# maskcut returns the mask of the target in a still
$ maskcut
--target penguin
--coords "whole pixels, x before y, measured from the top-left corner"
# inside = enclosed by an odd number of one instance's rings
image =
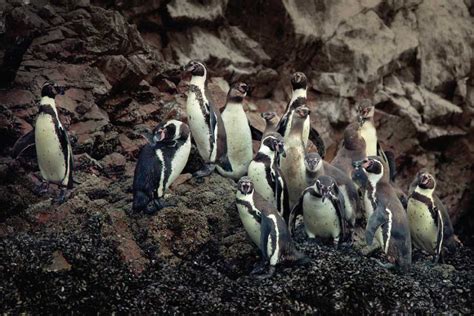
[[[198,151],[205,163],[202,169],[193,174],[194,177],[201,178],[208,176],[214,171],[217,162],[225,172],[232,172],[231,165],[227,156],[227,145],[225,128],[220,113],[214,106],[207,96],[207,89],[206,85],[207,75],[207,70],[203,63],[192,59],[185,67],[184,70],[191,73],[192,77],[189,86],[189,90],[186,105],[186,110],[188,117],[188,123],[192,136],[195,141]]]
[[[361,137],[365,140],[366,146],[366,156],[378,156],[382,158],[383,162],[387,164],[390,168],[385,171],[390,175],[390,180],[394,182],[395,176],[395,164],[393,155],[390,151],[388,156],[383,149],[378,141],[377,134],[374,122],[375,107],[369,99],[364,99],[360,101],[357,107],[357,118]]]
[[[288,136],[285,140],[285,147],[286,157],[281,157],[280,165],[283,176],[287,182],[290,205],[290,209],[292,209],[299,199],[302,193],[306,188],[306,170],[304,161],[305,153],[305,148],[302,135],[304,123],[309,115],[310,111],[305,105],[304,99],[300,98],[294,102],[299,105],[293,113],[292,118],[291,130]]]
[[[240,82],[233,83],[228,93],[226,104],[221,114],[226,133],[227,150],[227,154],[231,167],[231,171],[227,171],[219,166],[216,167],[218,172],[222,175],[237,180],[246,174],[249,165],[253,157],[252,133],[250,125],[242,105],[243,100],[247,93],[249,88],[247,84]]]
[[[349,218],[345,206],[345,199],[334,178],[326,175],[322,175],[317,177],[316,181],[310,186],[304,190],[298,202],[292,210],[290,217],[290,233],[294,230],[295,221],[297,215],[303,215],[303,220],[306,233],[309,238],[321,237],[324,238],[333,238],[334,247],[338,248],[339,243],[345,239],[347,230],[347,223],[346,219]]]
[[[55,95],[64,95],[64,88],[50,81],[48,81],[43,84],[41,92],[41,99],[39,109],[39,113],[36,119],[34,136],[37,158],[38,163],[43,182],[40,186],[40,193],[46,193],[49,187],[49,183],[54,183],[61,187],[60,195],[52,201],[61,205],[66,199],[66,191],[73,189],[73,154],[67,131],[60,122],[55,102]]]
[[[391,263],[382,266],[389,268],[397,267],[406,272],[412,263],[412,251],[411,238],[407,215],[401,203],[392,187],[383,176],[383,172],[384,166],[380,157],[372,156],[359,161],[354,162],[354,168],[353,179],[362,188],[366,214],[368,219],[366,229],[366,240],[368,245],[371,246],[375,237]]]
[[[265,124],[265,129],[263,133],[262,139],[270,133],[276,132],[279,119],[276,113],[274,112],[263,112],[262,114],[261,112],[261,117],[265,120],[266,126]]]
[[[167,189],[176,179],[180,175],[186,164],[191,150],[191,141],[190,130],[187,124],[176,120],[168,120],[170,121],[160,123],[153,131],[153,136],[150,143],[144,146],[140,152],[135,170],[133,184],[133,204],[132,208],[134,212],[138,212],[142,211],[151,215],[163,208],[169,206],[174,206],[163,201],[163,197]]]
[[[294,101],[299,100],[306,104],[307,96],[307,78],[305,74],[301,72],[296,72],[291,76],[292,95],[284,113],[277,126],[277,130],[285,139],[289,136],[292,126],[293,113],[299,105]],[[311,120],[309,116],[305,119],[302,137],[305,149],[309,138],[313,142],[321,156],[325,157],[325,146],[323,141],[317,130],[311,127]]]
[[[323,175],[332,177],[336,182],[338,189],[344,197],[345,205],[344,203],[346,219],[345,219],[351,227],[354,227],[356,218],[360,212],[360,207],[358,191],[350,177],[349,177],[343,172],[322,159],[316,151],[311,153],[307,153],[305,157],[306,177],[306,182],[308,186],[312,186],[318,177],[323,176]]]
[[[421,249],[433,255],[433,263],[437,263],[443,253],[443,248],[446,247],[451,251],[455,250],[456,242],[453,227],[446,209],[440,200],[435,200],[434,192],[436,188],[436,180],[430,173],[423,171],[417,174],[412,184],[413,189],[409,196],[408,201],[407,211],[413,244],[417,248]]]
[[[284,148],[284,142],[283,137],[274,131],[273,133],[268,133],[263,139],[259,149],[253,160],[251,162],[248,169],[248,176],[253,182],[255,190],[258,193],[266,200],[273,204],[277,209],[280,215],[288,222],[289,211],[289,204],[287,186],[277,162],[279,155],[285,155]]]
[[[353,124],[349,124],[344,131],[343,139],[334,158],[333,159],[330,164],[335,167],[342,171],[349,177],[351,177],[353,169],[353,162],[362,160],[367,157],[366,152],[366,147],[365,140],[361,136],[358,131],[359,129],[358,125]]]
[[[256,275],[257,278],[261,279],[270,277],[275,273],[276,265],[282,262],[292,262],[298,264],[305,264],[309,261],[307,257],[297,251],[290,236],[287,225],[274,206],[259,195],[255,190],[252,180],[248,177],[242,177],[239,181],[237,186],[236,199],[237,208],[244,227],[255,245],[261,250],[262,262],[254,268],[251,274]],[[262,274],[268,264],[269,268],[267,272]]]

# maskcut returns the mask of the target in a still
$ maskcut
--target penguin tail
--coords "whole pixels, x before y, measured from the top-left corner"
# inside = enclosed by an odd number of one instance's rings
[[[133,199],[132,210],[135,212],[139,212],[145,209],[146,209],[147,206],[150,200],[149,196],[143,192],[141,191],[137,191],[135,192],[134,193]]]

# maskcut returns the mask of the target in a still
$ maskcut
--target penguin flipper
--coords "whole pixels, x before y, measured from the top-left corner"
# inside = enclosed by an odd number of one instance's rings
[[[252,125],[248,122],[249,127],[251,132],[252,140],[261,141],[263,136],[263,133],[258,129]]]
[[[375,233],[379,227],[388,221],[387,213],[385,211],[385,207],[382,203],[378,203],[377,207],[369,218],[368,221],[366,229],[366,241],[369,246],[372,245],[375,234]]]
[[[388,166],[389,166],[390,175],[390,179],[393,183],[395,180],[395,178],[397,174],[396,169],[395,155],[394,154],[392,151],[385,151],[383,152],[387,161]]]
[[[303,191],[303,192],[298,201],[290,212],[288,222],[288,229],[291,237],[292,235],[293,237],[295,227],[296,219],[298,215],[303,215],[303,203],[304,195],[312,189],[308,188]]]
[[[288,189],[287,187],[284,179],[280,173],[278,169],[276,170],[275,171],[275,190],[278,208],[279,211],[282,211],[282,216],[288,226],[289,223],[289,219],[291,211],[289,207],[289,198]],[[273,179],[273,174],[272,177]]]
[[[288,120],[290,113],[291,112],[285,111],[285,113],[281,118],[278,124],[277,125],[276,130],[280,135],[284,136],[286,128],[287,128]]]
[[[30,151],[34,152],[34,156],[36,154],[35,145],[35,131],[34,129],[19,138],[15,143],[12,150],[12,155],[11,153],[12,158],[16,159],[20,156],[28,151]]]
[[[333,205],[336,210],[339,221],[339,222],[341,229],[341,234],[340,243],[344,240],[347,235],[346,234],[346,217],[347,211],[345,207],[345,199],[343,194],[339,189],[337,185],[336,184],[337,195],[336,197],[331,199]]]
[[[267,262],[275,250],[277,239],[276,241],[275,231],[272,227],[271,221],[263,214],[261,214],[261,221],[260,247],[262,256]],[[271,249],[267,249],[270,245]],[[270,242],[269,244],[269,238],[271,238]]]
[[[318,152],[322,159],[324,159],[326,151],[325,145],[319,133],[315,128],[311,127],[310,129],[309,138],[317,148]]]

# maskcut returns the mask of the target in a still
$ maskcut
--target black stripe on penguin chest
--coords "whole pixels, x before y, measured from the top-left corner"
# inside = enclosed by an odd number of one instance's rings
[[[254,219],[256,221],[260,224],[261,222],[261,215],[255,211],[251,204],[247,201],[239,199],[238,200],[237,198],[236,203],[241,205],[247,208],[248,212]]]
[[[174,142],[170,143],[164,144],[158,148],[154,150],[160,151],[164,160],[162,162],[157,154],[157,157],[160,162],[162,170],[161,171],[160,177],[163,177],[163,195],[165,187],[166,188],[172,172],[173,170],[173,161],[176,159],[181,159],[181,157],[177,157],[176,154],[184,143],[178,142]],[[157,190],[158,189],[161,181],[161,178],[158,182]]]
[[[411,198],[415,199],[415,200],[420,202],[424,204],[429,212],[436,225],[438,225],[438,215],[436,211],[435,207],[433,207],[434,203],[433,202],[430,198],[415,191],[415,192],[412,193]]]
[[[271,163],[271,158],[266,155],[261,153],[257,153],[256,157],[254,159],[255,163],[256,162],[262,163],[265,167],[265,173],[266,177],[265,179],[268,185],[272,188],[273,192],[276,192],[276,174],[274,168],[272,168]]]
[[[203,93],[198,86],[194,85],[190,85],[190,91],[195,93],[199,106],[205,121],[208,126],[208,130],[210,147],[210,154],[212,153],[215,143],[214,132],[217,126],[217,118],[216,114],[212,111],[210,104],[205,102],[203,95]]]

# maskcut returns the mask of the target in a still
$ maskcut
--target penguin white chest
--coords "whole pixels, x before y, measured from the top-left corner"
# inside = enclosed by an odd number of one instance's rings
[[[340,235],[341,229],[338,216],[337,215],[336,210],[330,200],[326,199],[323,203],[321,199],[310,196],[310,194],[306,194],[303,200],[303,213],[305,229],[309,237],[313,238],[316,236],[326,238],[330,237],[334,238]]]
[[[309,139],[310,125],[310,117],[308,116],[305,120],[303,125],[302,138],[303,143],[305,148],[307,147],[308,139]],[[288,121],[287,128],[286,128],[284,137],[285,141],[286,143],[291,129],[292,124],[293,116],[291,112],[288,119]]]
[[[269,184],[267,180],[267,171],[266,165],[262,162],[252,161],[249,166],[248,171],[248,175],[251,179],[254,185],[255,190],[266,200],[272,203],[276,206],[276,203],[274,190]]]
[[[256,246],[260,248],[260,234],[261,236],[260,229],[260,223],[255,219],[253,215],[249,213],[248,209],[244,206],[239,204],[237,204],[238,212],[239,212],[239,216],[244,227],[249,236]]]
[[[188,122],[191,132],[192,136],[196,143],[199,152],[201,156],[204,160],[211,161],[215,160],[216,153],[215,146],[213,151],[211,154],[211,147],[210,140],[212,136],[216,141],[216,135],[210,135],[210,124],[209,120],[205,116],[203,111],[201,108],[199,100],[198,100],[195,92],[189,92],[186,105],[186,109],[188,117]],[[203,99],[203,104],[207,103],[207,100]]]
[[[366,152],[367,156],[376,156],[377,154],[377,136],[375,127],[373,125],[369,123],[365,123],[362,127],[360,133],[361,133],[361,137],[365,140],[366,144]]]
[[[45,180],[60,184],[62,183],[66,175],[66,168],[67,164],[65,156],[63,153],[61,143],[59,137],[56,132],[55,125],[52,116],[44,113],[40,113],[36,121],[35,132],[35,140],[37,156],[40,171],[42,176]]]
[[[253,152],[251,132],[248,123],[247,117],[241,105],[231,104],[233,105],[228,105],[222,114],[222,118],[226,132],[227,140],[227,152],[229,160],[232,166],[233,171],[231,176],[238,179],[246,173],[249,165],[253,157]]]
[[[431,253],[435,252],[437,240],[437,227],[435,222],[426,204],[423,203],[415,199],[410,198],[408,202],[407,210],[409,222],[411,236],[412,240],[416,247],[420,248]]]

